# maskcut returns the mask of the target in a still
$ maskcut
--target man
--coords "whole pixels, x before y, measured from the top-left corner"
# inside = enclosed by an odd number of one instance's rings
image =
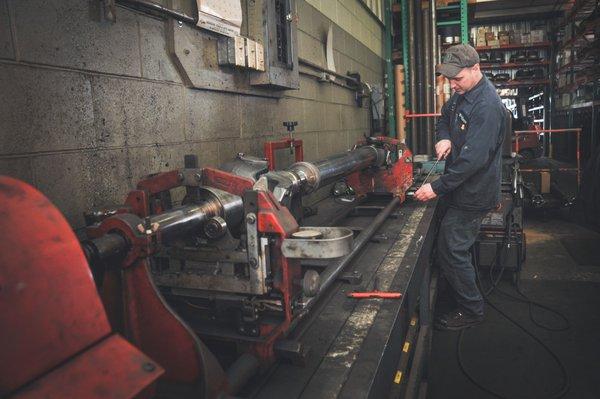
[[[446,169],[444,175],[430,184],[423,185],[414,195],[417,200],[424,201],[443,196],[447,210],[441,222],[437,243],[437,258],[443,273],[454,292],[458,304],[458,308],[436,319],[435,324],[438,329],[459,330],[483,322],[484,300],[476,284],[476,276],[469,251],[476,239],[483,218],[489,210],[497,207],[500,201],[501,163],[501,149],[506,121],[504,107],[494,87],[480,71],[479,57],[475,49],[469,45],[461,44],[449,48],[445,53],[441,64],[437,65],[436,72],[447,77],[454,93],[442,109],[442,114],[436,126],[438,140],[434,148],[438,159],[446,159]]]

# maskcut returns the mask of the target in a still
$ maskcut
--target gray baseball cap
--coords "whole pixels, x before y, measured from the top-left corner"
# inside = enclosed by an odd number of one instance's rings
[[[448,78],[453,78],[464,68],[471,67],[480,62],[479,56],[476,50],[472,46],[465,44],[458,44],[447,49],[442,58],[442,63],[436,66],[436,72],[445,76]]]

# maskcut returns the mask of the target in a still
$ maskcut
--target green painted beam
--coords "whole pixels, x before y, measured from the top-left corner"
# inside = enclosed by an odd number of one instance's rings
[[[450,5],[448,6],[444,6],[436,7],[436,10],[439,11],[444,11],[448,10],[459,9],[460,7],[460,5]]]
[[[468,23],[468,5],[467,0],[460,0],[460,10],[461,32],[461,43],[468,44],[469,40]]]
[[[453,20],[451,21],[443,21],[437,22],[437,26],[444,26],[457,25],[461,25],[463,21],[459,20]],[[461,33],[462,35],[462,32]]]

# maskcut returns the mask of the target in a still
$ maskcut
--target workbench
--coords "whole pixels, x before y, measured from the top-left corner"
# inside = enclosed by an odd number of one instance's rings
[[[412,397],[417,396],[429,349],[431,337],[431,280],[430,257],[435,234],[434,224],[436,201],[423,204],[409,199],[401,204],[343,273],[363,277],[359,286],[339,280],[311,312],[311,316],[296,328],[289,338],[297,340],[311,349],[303,364],[280,362],[250,384],[251,390],[240,396],[256,398],[311,398],[382,398],[392,396]],[[348,217],[342,218],[331,213],[326,206],[320,208],[317,216],[307,220],[304,224],[317,223],[318,216],[326,215],[342,225],[358,230],[368,225],[380,206],[376,200],[356,208]],[[402,292],[402,299],[354,299],[346,297],[349,291],[371,291],[376,280],[378,290]]]

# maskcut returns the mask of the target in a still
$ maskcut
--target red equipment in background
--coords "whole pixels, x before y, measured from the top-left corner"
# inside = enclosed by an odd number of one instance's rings
[[[543,153],[543,148],[542,143],[540,140],[540,133],[545,131],[538,125],[534,124],[530,126],[530,130],[524,131],[516,131],[512,140],[512,151],[522,156],[523,158],[528,159],[539,158]]]
[[[117,334],[113,334],[98,294],[82,249],[70,226],[59,211],[37,190],[23,182],[0,175],[0,202],[3,208],[0,222],[0,348],[0,396],[14,398],[117,398],[148,397],[154,393],[154,382],[164,373],[162,368]]]

